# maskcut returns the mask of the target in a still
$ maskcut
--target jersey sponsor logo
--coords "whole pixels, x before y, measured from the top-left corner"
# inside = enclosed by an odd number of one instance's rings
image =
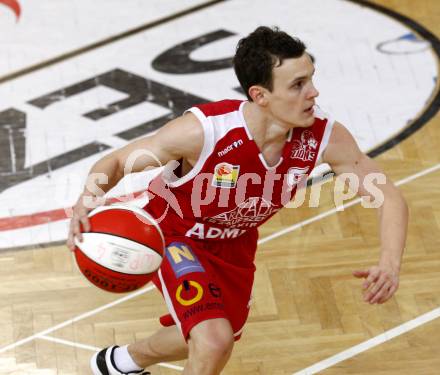
[[[205,272],[204,268],[199,261],[194,253],[189,246],[183,243],[178,242],[174,242],[168,245],[165,252],[168,260],[177,278],[178,278],[189,273],[201,272]]]
[[[177,301],[184,306],[189,306],[194,304],[198,302],[202,299],[203,295],[203,288],[198,282],[190,280],[191,281],[184,280],[182,284],[177,288],[175,296]]]
[[[293,167],[288,170],[287,175],[287,180],[288,186],[292,188],[293,187],[297,185],[301,180],[307,176],[307,172],[308,172],[310,168],[309,166],[301,168],[302,167]]]
[[[203,312],[205,311],[216,310],[223,311],[224,309],[224,305],[223,303],[215,302],[208,302],[208,303],[196,305],[189,308],[185,311],[183,315],[183,319],[186,320],[193,316]]]
[[[246,231],[238,228],[222,228],[210,227],[205,231],[205,224],[201,223],[195,223],[193,227],[186,232],[185,236],[201,239],[227,239],[236,238],[240,236]]]
[[[216,187],[227,188],[232,188],[236,187],[240,166],[238,165],[234,165],[227,163],[220,163],[215,166],[213,178],[212,182],[212,186]]]
[[[318,145],[318,142],[315,137],[313,133],[309,130],[304,130],[301,135],[301,140],[296,140],[292,142],[292,148],[291,159],[297,159],[305,161],[313,161],[316,155],[316,149]]]
[[[271,216],[281,208],[272,204],[271,202],[261,197],[251,197],[240,204],[234,209],[230,211],[222,213],[213,217],[204,218],[207,222],[219,224],[226,226],[232,226],[240,228],[245,227],[249,228],[251,227],[255,227],[261,222]]]
[[[225,155],[234,149],[235,149],[241,146],[243,143],[242,139],[238,139],[240,140],[235,141],[228,146],[224,149],[221,151],[220,151],[217,153],[218,157],[221,157]]]

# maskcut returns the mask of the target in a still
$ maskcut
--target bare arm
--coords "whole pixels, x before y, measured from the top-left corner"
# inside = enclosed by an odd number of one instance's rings
[[[378,209],[380,231],[381,253],[378,265],[365,270],[353,272],[354,276],[367,279],[363,283],[364,292],[364,301],[372,303],[383,303],[394,294],[398,287],[400,266],[405,245],[407,231],[408,213],[407,205],[401,193],[389,178],[385,176],[376,162],[360,151],[354,139],[347,129],[340,124],[336,123],[331,134],[329,144],[323,156],[324,161],[330,164],[334,172],[338,175],[345,173],[352,173],[360,180],[358,195],[374,198],[364,185],[365,178],[372,173],[381,173],[385,178],[385,184],[375,185],[383,194],[384,200]]]
[[[173,160],[186,159],[192,166],[197,160],[203,146],[204,139],[202,126],[193,113],[188,113],[183,116],[171,121],[162,127],[156,134],[142,138],[114,151],[97,161],[90,170],[84,190],[73,209],[73,215],[71,220],[67,244],[72,251],[75,247],[74,240],[76,236],[81,242],[81,223],[85,231],[90,231],[90,226],[87,213],[98,204],[100,198],[120,181],[126,174],[140,172],[145,170],[162,166]]]

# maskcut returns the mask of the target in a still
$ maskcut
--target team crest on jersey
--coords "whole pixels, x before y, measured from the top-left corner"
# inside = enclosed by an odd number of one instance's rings
[[[223,162],[215,166],[213,178],[212,182],[212,186],[216,187],[227,188],[232,188],[236,187],[240,166],[238,165],[234,165],[227,163]]]
[[[222,225],[230,227],[232,226],[237,228],[250,227],[254,227],[269,217],[280,209],[269,201],[261,197],[251,197],[240,204],[234,209],[230,211],[222,213],[213,217],[209,217],[204,219],[208,222]]]
[[[318,142],[314,136],[314,134],[309,130],[304,130],[301,135],[301,141],[297,140],[292,142],[292,148],[291,159],[299,159],[305,161],[313,161],[316,155],[316,149],[318,145]]]
[[[310,168],[309,166],[303,168],[299,167],[293,167],[288,170],[287,175],[287,182],[289,187],[292,187],[297,185],[301,180],[301,179],[305,177]]]

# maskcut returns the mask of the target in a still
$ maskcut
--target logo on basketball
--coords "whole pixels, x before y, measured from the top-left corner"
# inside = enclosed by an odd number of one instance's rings
[[[75,256],[79,269],[86,277],[93,284],[107,291],[118,293],[122,293],[135,290],[148,283],[161,265],[164,248],[164,241],[162,232],[156,222],[144,211],[138,208],[121,205],[101,206],[90,212],[89,216],[91,231],[83,233],[83,242],[76,241]]]
[[[128,261],[130,256],[129,251],[123,249],[119,249],[117,248],[112,251],[111,256],[112,262],[114,266],[119,267],[123,267]]]

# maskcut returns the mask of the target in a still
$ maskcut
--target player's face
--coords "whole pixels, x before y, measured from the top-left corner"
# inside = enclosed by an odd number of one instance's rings
[[[273,116],[279,121],[291,125],[301,127],[307,127],[312,125],[314,121],[313,105],[315,104],[315,99],[319,94],[314,85],[312,79],[314,72],[314,66],[309,55],[305,53],[301,57],[295,58],[285,59],[281,65],[273,68],[273,91],[267,93],[268,103],[268,108]]]

